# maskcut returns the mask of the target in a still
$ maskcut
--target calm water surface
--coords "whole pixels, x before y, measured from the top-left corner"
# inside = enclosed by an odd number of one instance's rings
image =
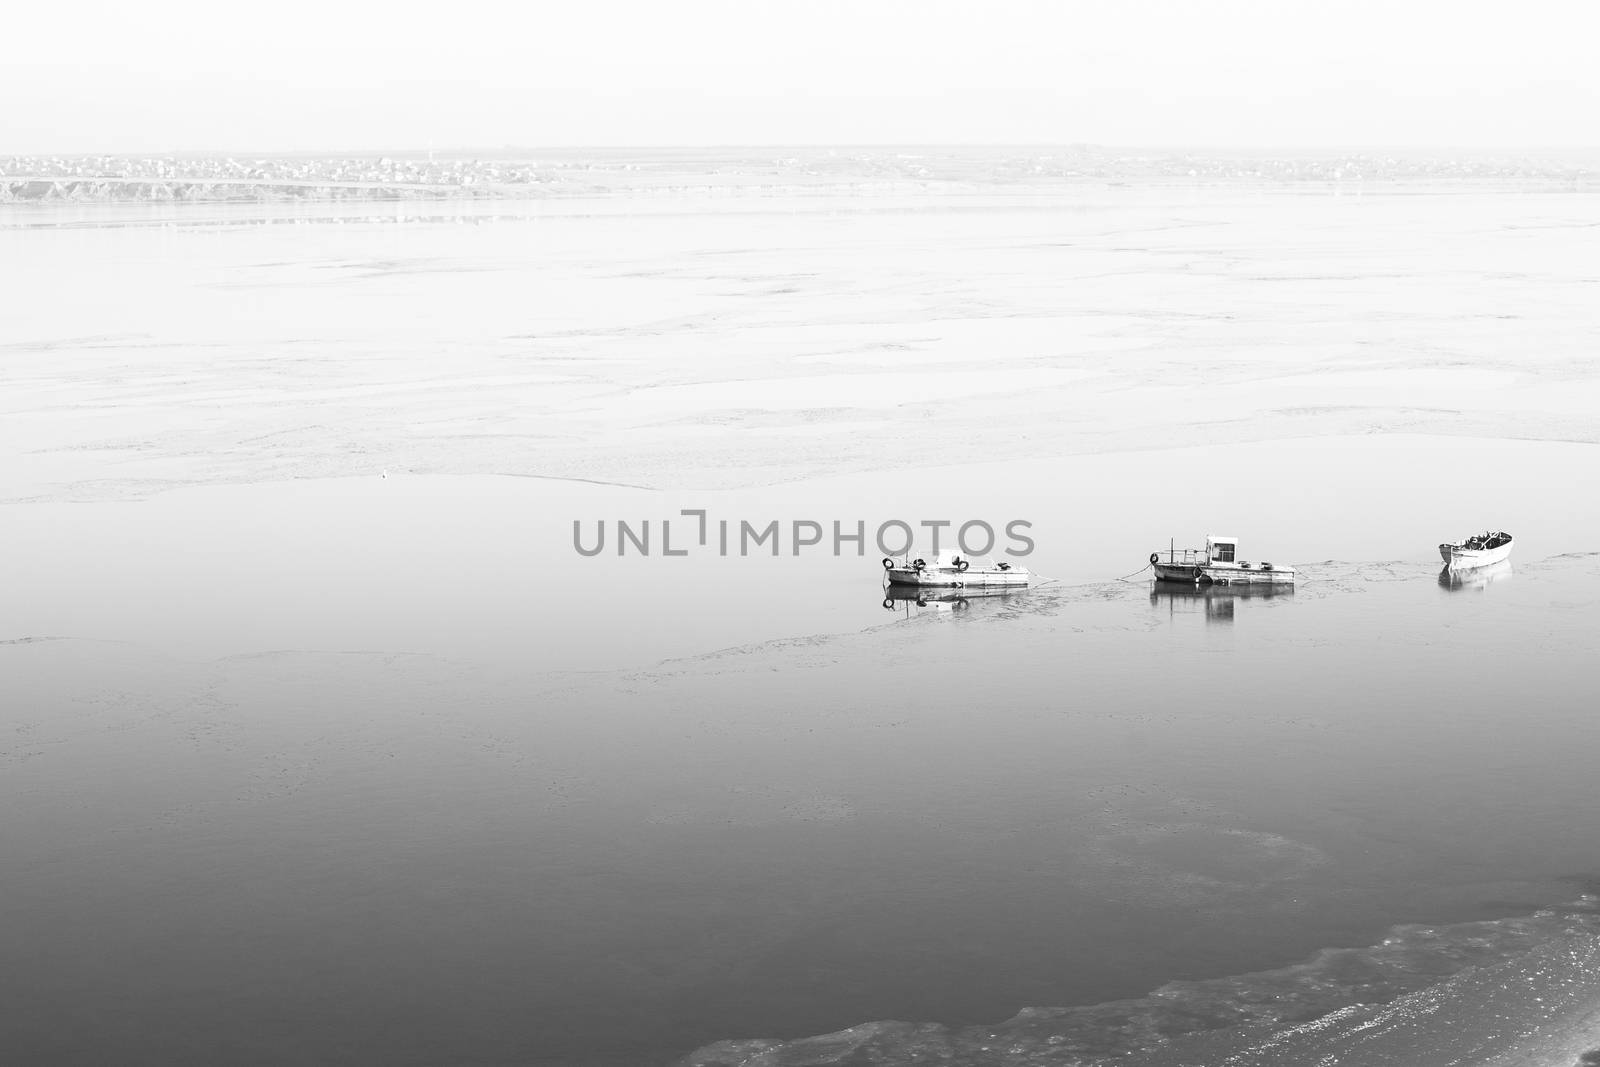
[[[0,259],[0,509],[0,953],[0,1045],[19,1062],[663,1065],[719,1038],[795,1038],[889,1018],[963,1027],[958,1061],[1007,1064],[1064,1038],[1107,1051],[1160,1016],[1231,1028],[1248,1005],[1288,1002],[1322,1013],[1449,978],[1467,960],[1536,961],[1500,983],[1555,1002],[1600,974],[1584,897],[1600,874],[1593,818],[1600,557],[1586,555],[1600,522],[1594,441],[1592,222],[1588,196],[1306,196],[1258,190],[1159,189],[1020,202],[676,203],[438,214],[438,207],[126,209],[0,215],[11,256]],[[670,519],[686,507],[734,520],[1030,520],[1044,584],[1020,596],[884,606],[877,555],[577,557],[571,522]],[[1292,595],[1163,592],[1135,572],[1154,548],[1240,534],[1245,554],[1302,569]],[[1433,545],[1492,524],[1519,537],[1511,571],[1442,583]],[[1434,1045],[1499,1016],[1441,986]],[[875,1027],[884,1057],[904,1060],[926,1035]],[[1029,1005],[1092,1009],[998,1027]],[[726,1045],[694,1062],[738,1063]]]
[[[26,634],[5,646],[8,698],[5,951],[28,965],[7,972],[8,1045],[31,1060],[157,1062],[186,1059],[604,1064],[662,1063],[719,1037],[795,1037],[882,1018],[995,1023],[1025,1006],[1083,1004],[1140,995],[1165,982],[1286,966],[1324,947],[1375,945],[1393,923],[1501,919],[1577,897],[1600,871],[1592,821],[1600,557],[1528,555],[1508,570],[1451,583],[1431,560],[1319,562],[1292,594],[1171,593],[1143,581],[1055,584],[1021,595],[885,612],[869,564],[851,601],[889,625],[754,644],[603,672],[554,670],[531,627],[522,654],[411,651],[383,641],[222,655],[187,653],[161,624],[144,640]],[[608,591],[603,609],[566,614],[567,624],[660,627],[676,616]],[[745,600],[749,619],[796,610],[804,595],[766,596],[756,587]],[[431,610],[398,593],[370,617]]]

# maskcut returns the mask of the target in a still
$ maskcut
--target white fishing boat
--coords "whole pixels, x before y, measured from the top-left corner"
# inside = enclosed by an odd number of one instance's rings
[[[896,585],[960,588],[973,587],[1019,587],[1028,585],[1031,575],[1029,571],[1006,562],[976,563],[954,551],[937,554],[932,561],[921,558],[884,558],[883,564],[889,583]]]
[[[1490,531],[1480,534],[1476,534],[1460,542],[1439,544],[1440,556],[1449,569],[1458,570],[1488,566],[1507,560],[1512,552],[1513,536],[1501,531]]]
[[[1294,584],[1294,568],[1278,566],[1270,562],[1251,562],[1239,558],[1237,537],[1211,534],[1206,540],[1206,548],[1180,550],[1170,547],[1164,560],[1160,552],[1152,553],[1149,561],[1157,580],[1193,584],[1244,585]]]

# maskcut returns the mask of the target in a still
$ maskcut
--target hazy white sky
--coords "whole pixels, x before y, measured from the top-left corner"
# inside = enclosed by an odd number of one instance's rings
[[[1358,2],[1106,0],[1101,3],[789,0],[570,0],[560,3],[275,1],[258,5],[210,1],[28,3],[6,13],[0,52],[0,153],[317,150],[530,145],[944,142],[1305,146],[1402,145],[1591,147],[1600,144],[1600,5],[1590,3]]]

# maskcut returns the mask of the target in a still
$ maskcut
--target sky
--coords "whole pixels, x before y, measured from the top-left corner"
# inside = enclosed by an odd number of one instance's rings
[[[438,3],[292,0],[256,5],[170,0],[157,5],[77,0],[69,4],[31,3],[6,13],[0,48],[0,154],[323,151],[563,145],[669,145],[942,143],[1317,147],[1592,148],[1600,144],[1600,4],[1343,0],[1339,3],[995,0],[990,4],[892,0],[592,0]]]

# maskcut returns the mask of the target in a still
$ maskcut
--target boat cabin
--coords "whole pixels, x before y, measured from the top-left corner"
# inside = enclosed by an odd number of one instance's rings
[[[1206,542],[1206,559],[1212,563],[1224,563],[1231,564],[1236,562],[1237,550],[1237,537],[1221,535],[1208,535]]]

